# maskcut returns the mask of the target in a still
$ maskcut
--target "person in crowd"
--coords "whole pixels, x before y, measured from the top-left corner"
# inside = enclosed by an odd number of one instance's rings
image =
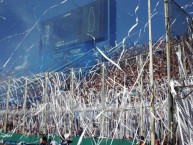
[[[70,145],[73,141],[71,136],[68,136],[68,138],[65,138],[65,135],[63,133],[60,138],[61,140],[61,145]]]
[[[46,145],[47,143],[47,137],[44,135],[40,140],[40,145]]]
[[[139,145],[147,145],[145,141],[144,136],[140,136],[140,141],[136,144]]]
[[[98,138],[100,135],[100,130],[98,126],[96,125],[94,125],[93,131],[93,135],[91,135],[95,138]]]
[[[67,140],[68,139],[70,135],[69,130],[67,129],[64,136]]]
[[[155,145],[160,145],[157,134],[155,132]]]
[[[83,128],[81,127],[80,127],[77,132],[76,136],[81,136],[83,132]]]
[[[49,144],[52,145],[57,145],[57,142],[52,138],[50,138],[50,140]]]

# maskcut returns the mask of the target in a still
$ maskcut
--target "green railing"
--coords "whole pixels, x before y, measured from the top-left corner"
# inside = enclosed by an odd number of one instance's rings
[[[28,135],[18,134],[4,133],[0,133],[0,140],[1,140],[10,144],[16,144],[20,142],[21,142],[25,144],[40,144],[40,138],[43,136]],[[120,139],[100,138],[95,139],[93,138],[87,137],[89,138],[83,138],[81,144],[79,145],[93,145],[91,144],[104,145],[136,145],[136,142],[131,140]],[[58,144],[60,143],[60,139],[59,136],[48,136],[48,140],[55,140]],[[73,137],[73,143],[70,144],[73,145],[77,145],[78,141],[79,141],[79,137]]]

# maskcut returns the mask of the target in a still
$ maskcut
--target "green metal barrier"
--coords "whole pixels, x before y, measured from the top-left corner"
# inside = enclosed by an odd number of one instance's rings
[[[0,133],[0,140],[3,140],[5,142],[9,142],[11,144],[16,144],[20,142],[24,143],[25,144],[32,144],[30,145],[40,144],[40,140],[42,136],[28,135],[18,134],[4,133]],[[81,144],[79,145],[93,145],[97,143],[97,144],[104,145],[132,145],[133,141],[131,140],[120,139],[100,138],[95,139],[90,137],[88,138],[83,138]],[[59,136],[48,136],[48,140],[55,140],[57,143],[58,145],[60,142],[60,140]],[[73,137],[73,143],[70,144],[72,145],[77,145],[79,138],[80,137]],[[136,144],[136,141],[134,141],[134,145]]]

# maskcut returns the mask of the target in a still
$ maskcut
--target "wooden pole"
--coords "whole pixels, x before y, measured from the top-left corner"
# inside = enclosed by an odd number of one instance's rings
[[[151,105],[150,109],[151,113],[150,128],[151,138],[151,145],[154,145],[155,143],[155,120],[154,116],[155,112],[154,101],[154,79],[153,74],[154,76],[153,71],[153,55],[152,40],[152,32],[151,17],[151,0],[148,0],[148,16],[149,32],[149,52],[150,58],[149,67],[150,83],[150,91]]]

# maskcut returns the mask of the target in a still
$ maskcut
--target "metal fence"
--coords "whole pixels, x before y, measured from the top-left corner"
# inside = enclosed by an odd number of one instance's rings
[[[187,36],[187,35],[191,36],[193,32],[193,20],[191,16],[185,11],[173,0],[169,0],[169,13],[170,25],[171,37],[178,37]]]
[[[170,35],[171,41],[170,43],[172,51],[172,79],[178,82],[179,84],[175,84],[175,88],[176,94],[175,93],[173,94],[174,102],[174,106],[172,106],[174,113],[175,118],[173,123],[176,124],[172,127],[174,127],[173,131],[175,135],[175,139],[178,144],[191,144],[193,139],[192,136],[192,123],[191,123],[193,111],[192,112],[192,107],[189,105],[193,103],[192,97],[192,93],[193,89],[192,85],[193,67],[192,63],[193,59],[193,38],[193,20],[191,16],[187,13],[173,0],[169,0],[169,9],[170,31]]]

